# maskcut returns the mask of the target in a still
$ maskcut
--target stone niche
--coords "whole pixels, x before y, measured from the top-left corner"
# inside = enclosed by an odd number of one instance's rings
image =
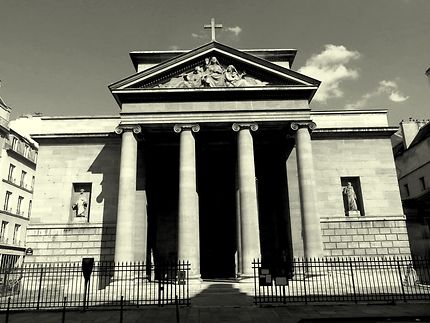
[[[91,199],[92,187],[92,183],[73,183],[72,187],[70,207],[70,211],[69,222],[78,223],[88,223],[90,218]]]
[[[360,179],[357,175],[357,177],[341,177],[341,182],[343,202],[344,208],[345,216],[351,217],[355,217],[364,216],[365,214],[361,186]]]

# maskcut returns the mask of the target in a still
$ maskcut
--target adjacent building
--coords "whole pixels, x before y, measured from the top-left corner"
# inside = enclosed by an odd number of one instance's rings
[[[412,255],[430,257],[430,120],[409,120],[400,122],[400,129],[392,138],[393,144],[393,148],[402,201],[404,212],[407,218],[407,224]]]
[[[2,113],[0,121],[1,144],[0,148],[0,200],[1,204],[0,209],[0,268],[4,268],[17,265],[23,261],[25,253],[26,232],[31,213],[32,203],[32,196],[34,184],[37,156],[37,144],[31,138],[27,138],[13,129],[9,122],[10,108],[0,98],[0,112]]]

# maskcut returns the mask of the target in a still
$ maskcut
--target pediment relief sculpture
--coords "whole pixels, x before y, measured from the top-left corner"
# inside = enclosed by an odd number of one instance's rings
[[[171,79],[166,83],[158,85],[159,88],[203,88],[208,87],[212,88],[221,87],[247,87],[264,86],[268,84],[268,82],[264,82],[252,77],[247,76],[245,72],[239,73],[233,65],[230,65],[225,68],[219,63],[215,56],[210,59],[206,57],[204,66],[197,66],[192,72],[180,74],[179,76]]]

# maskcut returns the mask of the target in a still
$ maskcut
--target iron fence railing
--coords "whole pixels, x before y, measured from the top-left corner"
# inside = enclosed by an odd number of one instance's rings
[[[312,259],[295,259],[291,262],[280,265],[272,266],[258,260],[253,261],[255,294],[254,300],[256,304],[298,302],[367,302],[378,301],[383,302],[421,300],[430,300],[430,258],[425,258],[397,257],[393,258],[334,258]]]
[[[156,305],[160,306],[173,304],[190,305],[189,290],[189,274],[190,266],[189,262],[167,263],[152,265],[138,262],[134,263],[124,263],[116,264],[108,262],[99,262],[94,264],[93,270],[87,288],[83,277],[81,263],[61,264],[25,264],[21,267],[0,269],[0,308],[6,308],[10,298],[10,309],[25,309],[62,308],[66,299],[67,307],[84,307],[107,306],[112,307],[127,306]]]

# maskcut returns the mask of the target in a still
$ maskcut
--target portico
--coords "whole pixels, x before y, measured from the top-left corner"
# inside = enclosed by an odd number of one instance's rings
[[[153,252],[156,260],[163,261],[172,260],[189,261],[191,265],[191,277],[232,277],[237,276],[245,278],[252,276],[252,260],[262,257],[261,240],[270,240],[270,236],[276,236],[278,240],[291,234],[285,219],[288,215],[284,206],[287,196],[279,196],[286,193],[286,154],[278,154],[276,164],[285,166],[276,169],[274,178],[285,176],[280,185],[274,185],[270,204],[276,208],[278,214],[271,215],[267,205],[267,193],[258,196],[258,188],[268,189],[268,183],[271,179],[265,167],[273,167],[265,157],[267,151],[264,147],[283,142],[286,151],[291,149],[295,140],[297,150],[298,182],[301,200],[306,204],[302,206],[304,229],[304,249],[306,257],[322,256],[322,246],[320,236],[319,219],[315,210],[315,200],[313,186],[312,150],[310,146],[310,132],[315,125],[308,121],[296,122],[284,122],[285,126],[280,129],[272,130],[273,126],[251,122],[215,124],[206,123],[176,124],[172,127],[156,127],[149,125],[145,136],[145,125],[140,124],[120,126],[122,139],[119,198],[118,203],[118,221],[133,226],[133,222],[125,217],[132,212],[122,212],[123,208],[132,211],[135,203],[133,191],[135,187],[137,170],[137,135],[144,134],[143,155],[153,155],[152,159],[144,173],[151,173],[155,165],[159,165],[156,150],[149,146],[154,145],[176,152],[176,160],[170,160],[168,167],[177,171],[178,183],[166,182],[161,185],[177,185],[177,189],[166,195],[164,199],[155,199],[150,191],[153,186],[157,192],[157,178],[148,179],[148,204],[178,203],[170,216],[170,225],[176,230],[176,234],[169,233],[171,238],[177,237],[177,242],[166,248],[160,241],[149,239],[147,249]],[[130,231],[123,228],[124,224],[116,227],[115,261],[135,261]],[[266,242],[266,257],[270,262],[279,261],[284,250],[292,249],[286,238],[283,242]],[[283,227],[276,229],[280,232],[267,232],[274,229],[267,227],[261,229],[259,211],[263,212],[264,216],[274,216]],[[171,132],[164,142],[150,142],[158,131]],[[152,220],[143,235],[153,237],[160,233]],[[254,134],[263,130],[263,135],[257,141],[259,157],[256,158]],[[156,222],[161,210],[157,208],[157,214],[148,209],[148,217]],[[259,174],[264,182],[259,185],[256,170],[256,159],[260,167]],[[219,179],[207,173],[215,173]]]

